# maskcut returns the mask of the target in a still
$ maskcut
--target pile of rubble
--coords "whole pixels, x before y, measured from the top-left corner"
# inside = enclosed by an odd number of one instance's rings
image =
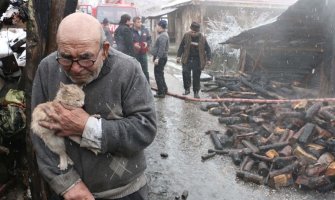
[[[213,142],[215,149],[208,149],[208,154],[201,156],[203,160],[219,155],[229,155],[232,159],[234,164],[239,167],[236,173],[237,177],[245,181],[268,185],[274,188],[290,186],[297,186],[302,189],[311,189],[326,192],[332,190],[335,186],[335,106],[325,102],[314,102],[305,100],[274,104],[264,103],[254,103],[252,99],[259,100],[265,98],[280,99],[281,95],[265,90],[261,87],[249,85],[249,81],[243,78],[227,77],[225,81],[220,80],[210,81],[205,90],[210,91],[216,90],[220,98],[247,98],[251,101],[244,103],[236,101],[226,102],[203,102],[200,109],[218,117],[218,122],[224,125],[221,131],[211,130],[207,132]],[[288,87],[282,90],[277,88],[278,91],[288,92],[292,88]],[[247,86],[253,90],[244,91],[242,85]]]
[[[307,89],[301,82],[297,81],[290,83],[284,83],[273,80],[266,79],[266,78],[257,74],[251,75],[239,72],[228,75],[221,75],[213,72],[209,77],[204,78],[200,79],[204,82],[202,92],[214,92],[221,98],[236,98],[259,99],[283,99],[290,98],[288,99],[305,98],[310,98],[318,96],[317,90],[313,89]]]
[[[28,19],[27,6],[27,1],[20,0],[0,1],[0,4],[0,18],[0,196],[3,196],[10,189],[23,182],[27,184],[27,176],[21,174],[27,174],[25,152],[25,129],[26,125],[24,87],[24,85],[20,85],[22,71],[26,64],[26,30],[25,23]],[[14,199],[19,199],[15,197]]]

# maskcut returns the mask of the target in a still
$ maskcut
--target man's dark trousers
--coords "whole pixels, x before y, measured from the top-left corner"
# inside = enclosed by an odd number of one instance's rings
[[[148,82],[149,82],[149,76],[148,67],[147,54],[136,54],[135,57],[140,64],[143,72],[145,75]]]
[[[199,92],[200,88],[200,80],[201,70],[200,61],[199,57],[190,57],[188,60],[187,64],[183,64],[182,69],[183,81],[185,90],[189,90],[191,86],[191,73],[192,71],[193,85],[193,91],[195,92]]]
[[[164,68],[167,62],[167,58],[160,58],[158,63],[159,64],[154,66],[154,73],[157,86],[158,92],[157,90],[157,94],[161,95],[165,95],[167,93],[168,89],[165,81],[164,74]]]

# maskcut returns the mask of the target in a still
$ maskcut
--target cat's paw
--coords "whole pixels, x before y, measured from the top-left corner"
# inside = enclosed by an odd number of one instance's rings
[[[94,114],[90,116],[98,119],[102,118],[101,117],[101,115],[99,114]]]
[[[68,155],[67,159],[67,163],[71,165],[75,164],[74,163]]]
[[[95,155],[99,155],[97,154],[101,153],[101,151],[96,149],[90,149]]]
[[[60,164],[58,166],[60,170],[66,170],[68,166],[68,163],[66,162],[60,162]]]
[[[60,170],[66,170],[68,166],[68,161],[69,163],[68,156],[65,154],[61,154],[60,157],[60,162],[58,166]],[[72,160],[71,161],[72,163]]]

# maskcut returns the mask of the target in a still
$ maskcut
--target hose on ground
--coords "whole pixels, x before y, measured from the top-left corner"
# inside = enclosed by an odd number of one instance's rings
[[[186,101],[203,102],[231,102],[250,103],[263,103],[270,104],[289,103],[295,103],[303,101],[320,102],[335,102],[335,98],[321,98],[301,99],[255,99],[235,98],[217,98],[213,99],[205,98],[199,98],[201,99],[190,97],[185,95],[181,95],[169,92],[166,95],[172,96]],[[157,88],[151,87],[151,89],[157,91]]]

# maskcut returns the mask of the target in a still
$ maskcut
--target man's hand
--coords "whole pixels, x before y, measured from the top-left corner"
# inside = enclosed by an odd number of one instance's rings
[[[141,48],[140,44],[137,42],[133,44],[135,45],[134,46],[135,50],[140,50]]]
[[[54,130],[55,130],[57,135],[60,136],[81,136],[85,127],[87,121],[89,117],[89,114],[85,112],[82,108],[77,108],[67,109],[63,107],[60,103],[53,103],[53,105],[55,112],[51,112],[53,111],[45,108],[44,110],[48,116],[53,122],[41,121],[38,123],[42,126],[49,129]]]
[[[177,56],[176,61],[178,64],[181,62],[181,58],[179,57],[178,58]]]
[[[159,61],[159,59],[157,57],[154,61],[154,65],[158,65]]]
[[[68,191],[63,195],[64,199],[67,200],[93,200],[95,199],[92,194],[88,189],[85,184],[81,181],[74,186]]]
[[[147,48],[148,45],[147,42],[143,42],[144,45],[143,48]]]

